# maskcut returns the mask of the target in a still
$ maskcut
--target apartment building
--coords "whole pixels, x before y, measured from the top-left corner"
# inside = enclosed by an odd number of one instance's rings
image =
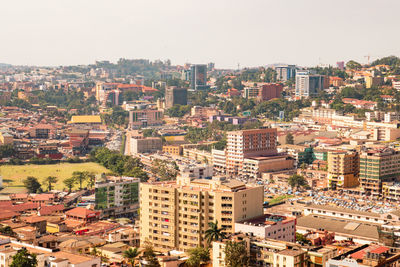
[[[245,87],[243,93],[243,97],[248,98],[257,98],[259,94],[260,88],[258,87]]]
[[[307,98],[315,95],[320,91],[324,89],[329,87],[329,81],[325,76],[321,75],[313,74],[306,70],[301,70],[303,71],[296,71],[296,78],[295,93],[296,97],[303,97]]]
[[[358,152],[354,151],[346,151],[340,150],[338,151],[332,151],[328,152],[328,187],[335,190],[339,188],[343,188],[356,187],[359,183],[358,179],[359,173],[359,156]]]
[[[276,148],[277,130],[272,128],[262,128],[260,129],[253,129],[249,130],[233,131],[227,132],[226,162],[227,172],[232,175],[238,175],[243,167],[243,163],[245,158],[258,156],[268,156],[277,154]]]
[[[376,148],[361,152],[360,159],[360,172],[359,176],[360,184],[366,194],[370,194],[375,197],[379,197],[382,196],[382,184],[385,182],[392,182],[397,181],[400,175],[400,152],[390,148]]]
[[[277,72],[276,78],[278,81],[282,81],[284,82],[289,80],[295,77],[296,73],[296,66],[294,65],[283,65],[279,66],[276,66],[275,68],[276,74]]]
[[[168,86],[165,90],[165,108],[168,109],[178,104],[181,105],[187,105],[187,89],[185,88],[181,88],[174,86]]]
[[[213,165],[212,164],[212,153],[209,152],[204,150],[199,150],[195,148],[189,149],[191,148],[184,148],[183,151],[183,156],[192,160],[209,164]]]
[[[251,187],[247,186],[242,182],[235,180],[228,180],[223,177],[215,177],[211,180],[201,179],[193,179],[190,174],[179,175],[176,181],[164,182],[142,183],[140,187],[140,204],[141,208],[140,219],[140,242],[150,241],[157,250],[168,250],[175,249],[186,251],[197,246],[203,246],[205,241],[205,232],[208,228],[209,222],[218,222],[220,227],[224,227],[227,233],[235,233],[235,222],[263,215],[263,186]]]
[[[106,218],[107,217],[131,217],[137,212],[138,208],[139,185],[140,181],[138,178],[126,177],[104,177],[104,176],[96,180],[95,185],[95,210],[102,210],[101,216]]]
[[[130,143],[130,150],[131,154],[148,153],[153,153],[159,151],[161,151],[163,147],[161,138],[157,137],[136,138],[135,136],[135,138],[131,138]]]
[[[212,160],[214,173],[219,174],[225,174],[226,172],[226,152],[227,151],[223,150],[212,149]]]
[[[394,182],[385,182],[383,183],[382,184],[382,194],[385,199],[393,201],[399,201],[400,199],[400,183]]]

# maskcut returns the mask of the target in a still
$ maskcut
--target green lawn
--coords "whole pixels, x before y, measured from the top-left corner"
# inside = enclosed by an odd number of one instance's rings
[[[280,196],[276,196],[272,199],[266,199],[267,202],[268,200],[269,205],[271,205],[285,201],[287,199],[293,198],[295,196],[291,195],[278,195]]]
[[[65,163],[46,165],[24,165],[18,166],[8,165],[0,166],[0,174],[3,179],[3,187],[23,187],[23,180],[28,176],[32,176],[38,178],[39,182],[42,182],[45,177],[49,176],[54,176],[58,178],[58,182],[55,184],[55,188],[61,190],[66,187],[65,186],[62,181],[71,177],[74,171],[85,171],[94,172],[97,174],[110,172],[105,168],[97,163],[91,162],[85,163]],[[78,188],[77,184],[74,188]]]

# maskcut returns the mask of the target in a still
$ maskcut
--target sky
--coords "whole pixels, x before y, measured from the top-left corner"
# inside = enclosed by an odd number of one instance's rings
[[[98,60],[108,60],[114,63],[120,58],[170,59],[174,64],[214,62],[217,68],[253,67],[276,63],[296,64],[302,66],[311,66],[319,64],[334,64],[338,61],[356,60],[362,63],[367,63],[367,55],[374,59],[390,55],[400,56],[399,12],[400,0],[195,0],[16,0],[0,0],[0,62],[18,65],[29,65],[48,66],[90,64]]]

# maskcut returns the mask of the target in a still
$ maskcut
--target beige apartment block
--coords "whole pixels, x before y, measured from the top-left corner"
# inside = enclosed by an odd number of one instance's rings
[[[263,214],[263,186],[250,187],[237,180],[228,180],[222,177],[215,177],[211,180],[203,179],[194,179],[187,175],[177,177],[177,181],[164,182],[142,183],[140,187],[140,240],[141,244],[147,241],[151,242],[156,249],[167,251],[173,249],[185,251],[196,247],[205,245],[205,233],[210,222],[218,222],[219,227],[224,227],[227,233],[234,233],[235,222],[257,217]]]

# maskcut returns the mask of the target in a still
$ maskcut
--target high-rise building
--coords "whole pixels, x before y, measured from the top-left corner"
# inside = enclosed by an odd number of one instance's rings
[[[385,148],[381,149],[370,149],[366,151],[361,152],[360,159],[360,176],[359,178],[361,186],[366,193],[370,194],[375,197],[378,197],[382,195],[382,183],[387,182],[392,182],[397,180],[400,176],[400,152],[390,148]]]
[[[280,98],[283,90],[283,86],[282,84],[274,83],[268,83],[270,84],[266,84],[262,85],[259,91],[258,95],[258,99],[261,101],[266,101],[270,100],[274,98]]]
[[[162,124],[163,116],[163,112],[159,110],[148,109],[145,109],[141,110],[133,110],[129,111],[129,125],[134,128],[137,127],[144,127],[154,125],[160,125]]]
[[[328,153],[328,186],[333,189],[354,187],[359,184],[358,178],[359,172],[359,156],[358,152],[354,151],[333,151]]]
[[[148,153],[152,153],[163,150],[162,149],[162,139],[158,137],[154,137],[138,138],[135,137],[130,139],[130,150],[131,154]]]
[[[207,65],[205,64],[194,64],[193,66],[192,64],[190,71],[190,75],[191,89],[196,90],[202,90],[210,88],[207,84]]]
[[[345,65],[344,61],[340,61],[336,63],[337,68],[341,69],[339,70],[344,70],[345,66]]]
[[[243,163],[245,158],[257,156],[268,156],[273,155],[277,153],[276,146],[277,134],[277,130],[272,128],[264,128],[260,129],[256,129],[236,131],[231,131],[227,133],[226,162],[227,173],[234,175],[238,175],[243,167]]]
[[[296,66],[294,65],[280,65],[282,66],[277,66],[276,65],[275,70],[277,74],[276,78],[278,81],[282,81],[284,82],[289,80],[294,77],[295,77],[296,73]]]
[[[104,177],[96,178],[95,187],[95,209],[103,211],[101,212],[102,217],[116,217],[120,216],[131,217],[136,213],[139,207],[139,185],[140,181],[138,178],[126,177]]]
[[[295,93],[296,97],[303,97],[308,98],[308,97],[316,95],[319,91],[323,90],[326,86],[327,81],[325,81],[325,76],[322,75],[312,74],[307,70],[303,70],[299,71],[296,71],[296,80]]]
[[[211,180],[207,179],[195,179],[190,176],[190,172],[184,172],[174,181],[142,183],[140,187],[140,205],[141,209],[140,216],[140,243],[148,241],[158,250],[166,251],[176,249],[183,251],[187,251],[196,247],[205,245],[205,232],[208,228],[209,222],[218,222],[220,227],[224,227],[227,233],[235,233],[235,222],[262,216],[263,212],[263,186],[251,187],[242,182],[235,180],[227,180],[222,177],[215,177]]]
[[[165,93],[165,108],[169,109],[170,108],[177,104],[182,105],[187,105],[187,89],[185,88],[181,88],[174,86],[170,86],[166,88]]]

